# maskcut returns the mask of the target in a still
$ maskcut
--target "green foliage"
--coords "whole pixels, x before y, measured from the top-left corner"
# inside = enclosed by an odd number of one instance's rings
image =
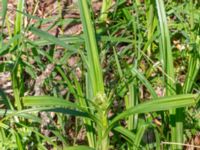
[[[93,1],[80,0],[72,6],[80,13],[80,18],[66,18],[62,16],[65,9],[60,0],[56,4],[58,8],[56,15],[44,18],[37,16],[36,11],[40,7],[38,2],[34,5],[33,12],[28,12],[24,0],[18,0],[15,20],[13,26],[9,18],[8,0],[2,0],[1,6],[0,63],[0,73],[10,72],[9,83],[12,83],[12,93],[6,93],[4,80],[0,77],[0,148],[5,149],[57,149],[82,150],[135,149],[183,149],[182,144],[190,141],[199,132],[200,126],[199,119],[200,80],[199,76],[200,68],[200,7],[197,0],[189,2],[185,0],[174,2],[166,2],[162,0],[133,1],[117,0],[113,3],[109,0],[103,0],[99,13],[92,9]],[[83,31],[76,35],[65,34],[67,28],[77,24],[82,24]],[[161,141],[180,143],[165,145],[161,145]],[[56,35],[51,33],[55,28],[59,31]],[[44,130],[50,133],[45,135]],[[46,118],[41,114],[46,113]]]

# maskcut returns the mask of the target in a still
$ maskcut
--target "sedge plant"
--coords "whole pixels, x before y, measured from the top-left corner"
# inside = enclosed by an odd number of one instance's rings
[[[1,99],[5,104],[0,111],[0,146],[6,149],[26,149],[30,147],[34,149],[48,149],[48,148],[73,150],[80,149],[85,150],[134,149],[159,149],[163,148],[182,149],[182,144],[184,140],[185,119],[179,116],[186,114],[199,103],[199,88],[198,84],[200,39],[198,33],[189,31],[199,30],[198,17],[194,16],[193,10],[198,11],[198,4],[190,2],[186,5],[189,11],[189,24],[184,24],[188,29],[182,28],[186,33],[191,34],[191,53],[186,53],[185,59],[189,61],[185,80],[180,91],[177,87],[176,70],[173,60],[177,59],[171,43],[172,34],[170,34],[171,26],[178,28],[176,23],[169,25],[167,16],[171,13],[175,13],[181,21],[181,13],[167,9],[174,8],[175,4],[164,4],[163,0],[150,0],[143,2],[138,0],[133,3],[121,0],[117,0],[113,6],[111,0],[103,0],[99,16],[95,16],[92,9],[92,3],[86,0],[78,0],[78,8],[80,15],[80,19],[63,19],[61,1],[58,2],[58,15],[53,18],[42,18],[34,16],[39,3],[37,3],[32,14],[25,11],[25,1],[19,0],[13,30],[9,30],[8,37],[4,40],[3,29],[1,35],[1,47],[0,56],[11,54],[11,60],[0,65],[1,72],[7,70],[11,72],[11,80],[13,88],[13,99],[1,95]],[[64,29],[75,22],[82,24],[83,32],[79,35],[64,35]],[[48,114],[46,120],[50,120],[47,128],[50,133],[48,137],[42,133],[40,128],[43,119],[37,112],[44,112]],[[30,81],[41,81],[37,78],[42,79],[41,84],[44,92],[40,95],[34,95]],[[2,25],[11,28],[7,13],[7,1],[3,0]],[[75,56],[79,58],[75,66],[79,68],[82,76],[78,77],[76,70],[66,63]],[[78,143],[78,132],[84,129],[85,137],[82,144]],[[61,35],[53,36],[49,31],[58,25]],[[62,56],[55,57],[56,51],[62,47]],[[72,131],[76,136],[71,140],[68,134],[68,130]],[[161,94],[156,91],[156,86],[164,86]],[[46,28],[40,28],[44,23],[54,22]],[[62,96],[59,87],[64,87],[67,92]],[[171,142],[180,144],[162,145],[162,141]],[[31,33],[39,39],[31,40],[28,36]],[[50,72],[45,72],[49,63],[52,67]],[[23,23],[25,18],[29,20],[27,26]],[[149,140],[148,135],[154,135]],[[97,26],[103,22],[104,26]],[[112,14],[109,10],[112,6]],[[58,74],[61,80],[57,80]],[[56,114],[52,118],[51,113]],[[32,24],[31,20],[36,20]],[[105,32],[97,32],[100,30]],[[161,117],[161,121],[157,120]],[[173,22],[173,19],[168,19]]]

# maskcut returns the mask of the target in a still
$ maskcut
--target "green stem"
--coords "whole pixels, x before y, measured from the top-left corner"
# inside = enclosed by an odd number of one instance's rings
[[[107,109],[109,105],[108,99],[106,97],[104,89],[103,75],[102,70],[100,63],[98,51],[96,38],[94,26],[93,21],[91,18],[90,10],[88,6],[88,1],[84,0],[78,0],[79,4],[81,19],[83,26],[83,30],[86,49],[87,55],[87,63],[86,84],[86,98],[91,100],[99,106],[97,115],[98,113],[99,120],[102,120],[103,126],[103,128],[97,125],[97,129],[99,141],[97,147],[101,150],[108,150],[109,142],[109,140],[108,135],[104,136],[103,136],[108,126]],[[95,138],[94,141],[96,140]]]
[[[154,10],[154,1],[152,0],[150,0],[150,3],[146,3],[149,5],[149,10],[147,14],[147,22],[148,36],[148,40],[151,39],[154,33],[154,28],[155,30],[154,25],[155,18],[154,15],[155,17]],[[151,44],[150,44],[147,49],[148,56],[152,55],[151,54]]]
[[[109,8],[111,7],[112,1],[113,0],[103,0],[102,5],[101,12],[100,21],[102,21],[102,22],[107,20],[108,12]]]
[[[103,137],[104,136],[105,133],[107,128],[108,128],[108,122],[107,115],[107,111],[103,111],[102,114],[102,121],[103,127],[101,137],[102,135],[103,138],[101,144],[101,148],[98,149],[101,150],[108,150],[109,148],[109,137],[107,136]]]

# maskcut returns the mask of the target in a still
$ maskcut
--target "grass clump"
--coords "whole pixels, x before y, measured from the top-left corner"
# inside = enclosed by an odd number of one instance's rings
[[[132,1],[117,0],[91,1],[81,0],[71,3],[69,1],[45,2],[38,1],[34,4],[31,2],[20,0],[10,8],[10,1],[2,0],[1,6],[0,63],[0,94],[1,106],[0,113],[1,117],[0,124],[0,146],[4,149],[93,149],[101,150],[118,149],[136,150],[141,149],[169,149],[180,150],[186,148],[199,146],[199,101],[200,39],[199,34],[200,28],[200,14],[198,1],[188,1],[166,2],[162,0]]]

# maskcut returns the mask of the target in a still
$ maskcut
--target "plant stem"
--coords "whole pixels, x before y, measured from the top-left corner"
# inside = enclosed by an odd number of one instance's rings
[[[111,7],[112,1],[113,0],[103,0],[102,5],[101,12],[100,21],[102,21],[102,22],[107,20],[108,12],[109,8]]]
[[[98,106],[98,110],[97,113],[100,121],[101,120],[102,120],[103,128],[98,126],[97,125],[98,135],[99,140],[101,143],[97,147],[101,150],[108,150],[109,144],[109,139],[108,135],[104,136],[105,131],[108,127],[107,109],[109,104],[104,91],[104,85],[102,71],[100,63],[97,45],[96,37],[93,23],[87,1],[85,0],[78,0],[81,14],[81,18],[83,26],[84,37],[85,41],[87,56],[87,64],[86,83],[87,87],[86,91],[87,95],[87,99],[93,100]]]

